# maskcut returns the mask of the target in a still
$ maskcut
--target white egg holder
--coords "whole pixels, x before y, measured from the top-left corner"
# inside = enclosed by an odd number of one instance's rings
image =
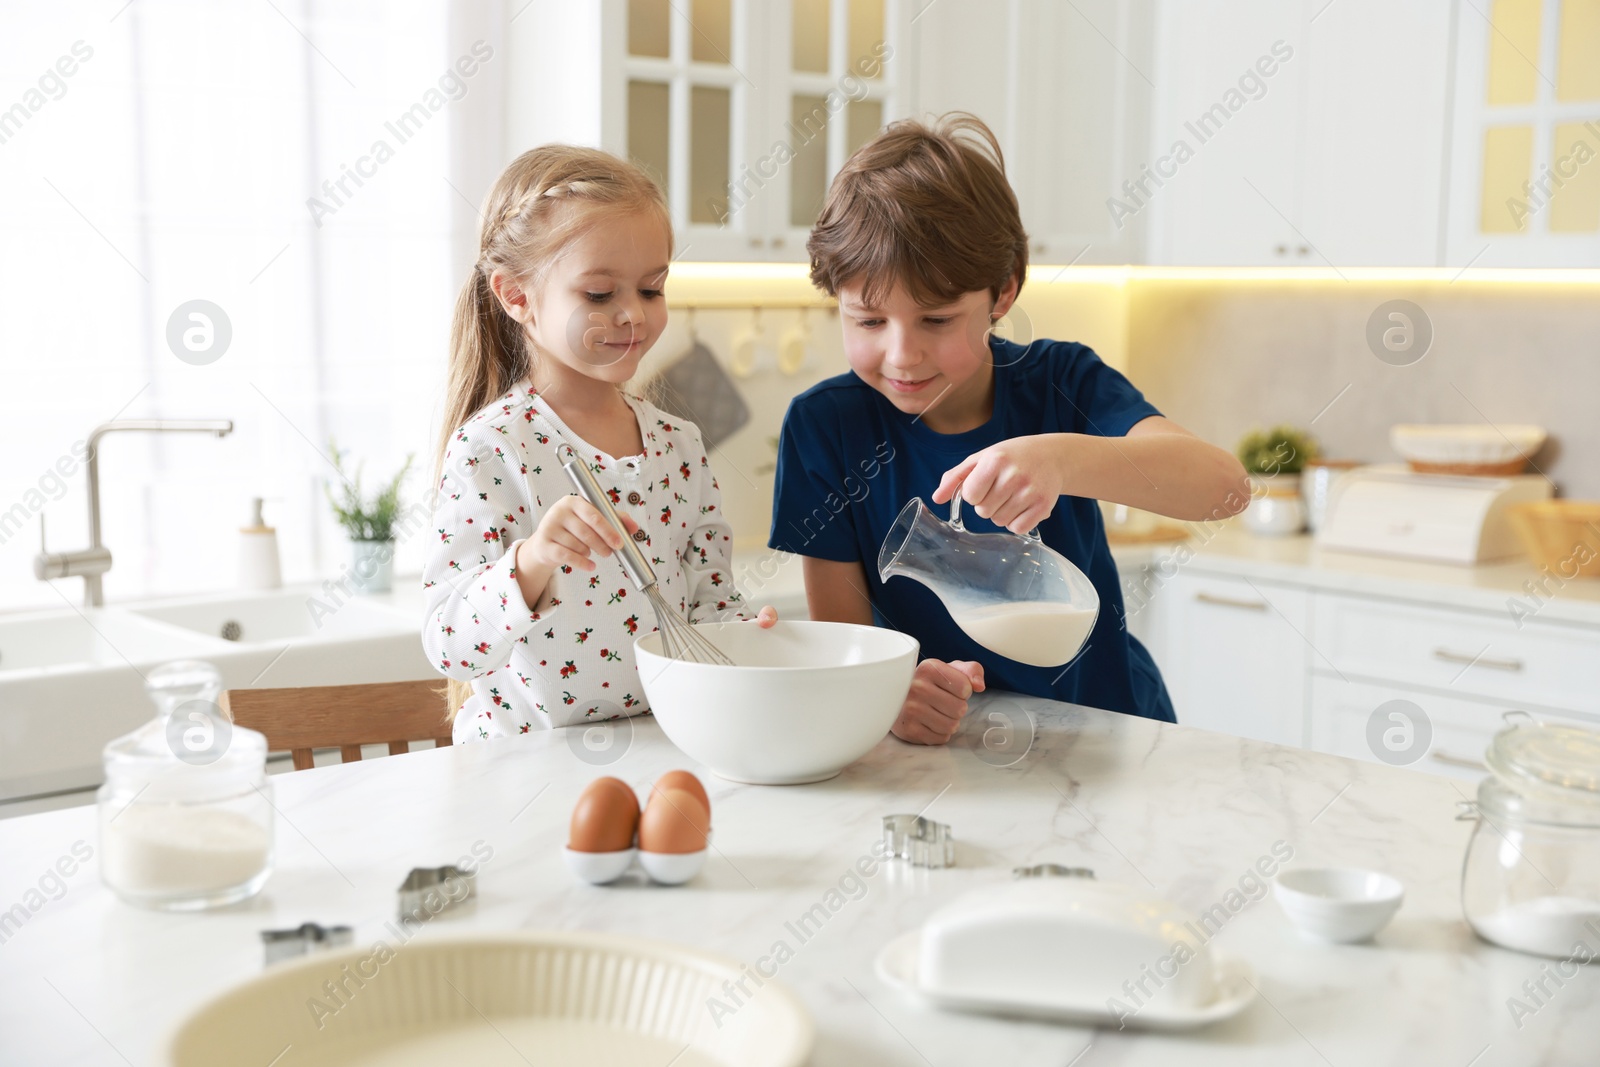
[[[680,885],[693,879],[702,868],[710,848],[711,834],[707,831],[707,848],[687,853],[665,853],[645,851],[637,848],[595,853],[577,851],[569,847],[563,847],[564,859],[569,870],[580,880],[593,885],[605,885],[615,882],[631,869],[636,859],[650,880],[660,885]]]

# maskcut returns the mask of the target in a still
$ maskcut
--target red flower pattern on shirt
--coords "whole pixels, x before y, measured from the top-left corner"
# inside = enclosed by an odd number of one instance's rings
[[[537,526],[546,505],[573,491],[553,451],[574,435],[524,381],[480,411],[451,437],[433,525],[439,537],[423,571],[428,613],[422,632],[424,648],[441,673],[473,685],[474,693],[456,718],[455,740],[505,736],[537,729],[649,712],[642,695],[630,691],[638,683],[632,641],[640,632],[641,615],[628,609],[631,585],[616,556],[596,559],[599,571],[575,575],[571,566],[560,566],[537,605],[525,604],[510,555]],[[746,617],[730,571],[731,530],[720,514],[720,490],[714,477],[690,478],[710,466],[697,428],[666,416],[642,399],[627,398],[639,417],[645,448],[640,456],[614,458],[582,448],[589,466],[615,508],[654,528],[639,545],[655,567],[664,594],[694,621]],[[517,677],[517,686],[490,685],[496,670]],[[534,650],[548,641],[555,644],[542,655]]]

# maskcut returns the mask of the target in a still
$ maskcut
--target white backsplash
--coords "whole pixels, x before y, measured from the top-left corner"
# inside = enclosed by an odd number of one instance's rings
[[[1395,462],[1388,429],[1401,422],[1544,425],[1552,439],[1534,461],[1569,498],[1600,498],[1600,422],[1595,419],[1595,398],[1600,395],[1600,306],[1592,286],[1474,284],[1469,277],[1455,283],[1356,282],[1229,284],[1151,281],[1130,288],[1128,352],[1130,375],[1157,407],[1205,439],[1230,448],[1252,426],[1286,423],[1309,428],[1331,457]],[[1375,357],[1366,340],[1367,321],[1378,306],[1393,299],[1411,300],[1425,311],[1434,334],[1430,350],[1413,365],[1393,366]]]

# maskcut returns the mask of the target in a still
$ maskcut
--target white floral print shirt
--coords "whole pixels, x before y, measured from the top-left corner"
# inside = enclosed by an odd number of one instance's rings
[[[640,527],[640,547],[655,572],[663,598],[693,622],[747,617],[730,575],[731,529],[722,517],[720,495],[697,427],[667,415],[641,398],[623,394],[639,421],[644,453],[612,458],[577,438],[525,379],[458,428],[446,452],[434,522],[437,537],[422,573],[427,607],[422,633],[424,649],[439,671],[474,688],[456,716],[452,735],[457,742],[647,713],[648,709],[633,652],[634,638],[657,628],[648,600],[629,579],[617,556],[593,557],[598,566],[593,573],[560,566],[535,611],[522,597],[513,561],[519,544],[533,534],[547,507],[575,490],[558,459],[557,448],[567,442],[582,456],[619,513],[630,515]]]

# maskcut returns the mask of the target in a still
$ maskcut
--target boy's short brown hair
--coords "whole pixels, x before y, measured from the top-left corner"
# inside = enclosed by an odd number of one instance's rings
[[[807,241],[813,285],[836,297],[841,286],[861,283],[863,301],[875,308],[899,280],[919,305],[933,307],[951,303],[964,293],[986,289],[994,296],[1014,276],[1020,289],[1027,265],[1028,245],[1015,194],[1005,177],[1003,157],[996,137],[983,121],[965,112],[950,112],[929,125],[913,120],[898,120],[852,155],[831,183],[821,214]]]

